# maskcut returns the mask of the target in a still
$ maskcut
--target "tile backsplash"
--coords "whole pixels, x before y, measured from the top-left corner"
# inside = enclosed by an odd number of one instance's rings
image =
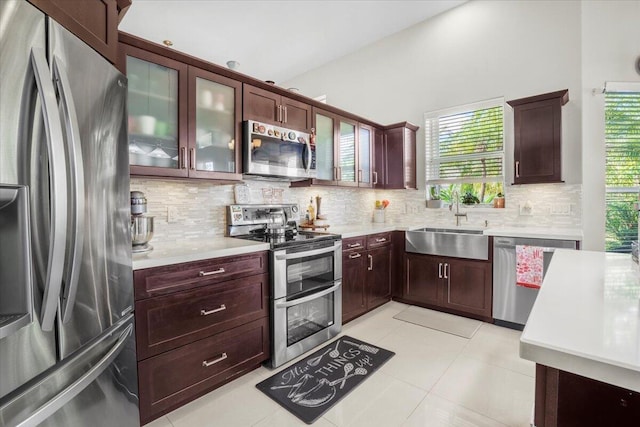
[[[234,203],[234,185],[214,185],[207,181],[131,178],[131,190],[143,191],[148,201],[148,215],[155,216],[155,229],[153,241],[167,243],[225,235],[225,206]],[[328,215],[329,224],[336,225],[371,223],[375,199],[388,199],[391,203],[385,211],[386,222],[392,224],[402,223],[441,226],[455,226],[455,218],[449,209],[426,209],[425,204],[425,193],[420,190],[378,190],[323,187],[303,188],[290,188],[287,183],[282,182],[246,180],[250,190],[252,203],[263,203],[262,188],[282,189],[284,202],[299,203],[304,213],[311,197],[322,196],[321,213]],[[460,207],[462,212],[467,212],[468,218],[462,222],[469,225],[485,226],[485,220],[491,226],[581,227],[581,208],[582,186],[565,184],[541,184],[537,185],[505,186],[506,205],[504,209]],[[521,215],[519,207],[528,202],[532,206],[531,215]]]

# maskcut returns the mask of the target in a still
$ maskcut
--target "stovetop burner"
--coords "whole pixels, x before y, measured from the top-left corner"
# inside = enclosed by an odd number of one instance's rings
[[[269,243],[272,249],[297,245],[324,240],[337,240],[342,237],[336,234],[298,231],[297,226],[300,220],[299,206],[293,204],[285,205],[228,205],[227,210],[227,236],[260,242]]]

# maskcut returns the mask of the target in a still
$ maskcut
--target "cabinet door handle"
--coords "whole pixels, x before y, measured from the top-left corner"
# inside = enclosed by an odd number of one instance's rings
[[[225,304],[221,304],[219,308],[214,309],[210,310],[206,310],[202,309],[200,312],[201,317],[202,316],[205,316],[222,311],[226,310],[226,306]]]
[[[227,359],[227,353],[222,353],[220,357],[212,360],[210,361],[205,360],[202,362],[202,366],[204,367],[208,367]]]
[[[349,257],[350,259],[354,259],[362,257],[361,256],[360,252],[355,254],[350,254]]]
[[[180,166],[181,169],[186,169],[186,165],[187,159],[186,161],[187,156],[186,147],[181,147]]]
[[[369,254],[368,255],[369,263],[368,270],[371,271],[373,270],[373,256]]]
[[[451,302],[450,295],[450,286],[449,269],[449,264],[445,262],[445,266],[444,270],[445,274],[444,278],[447,279],[447,300],[449,304]]]
[[[359,247],[362,245],[359,243],[355,243],[351,244],[348,244],[347,247],[350,248],[354,248]]]
[[[190,169],[195,170],[196,168],[196,155],[195,148],[191,148],[190,151]]]
[[[439,263],[438,270],[438,276],[440,279],[443,278],[442,267],[443,269],[443,264],[441,263]]]
[[[341,169],[343,168],[339,167],[337,168],[338,172],[338,180],[340,181],[342,180],[341,176],[342,178],[342,173]]]
[[[518,161],[516,161],[515,164],[515,169],[516,177],[519,178],[520,176],[519,170],[519,166],[520,162]]]
[[[283,107],[284,113],[284,123],[287,123],[288,119],[288,111],[286,106]]]
[[[358,182],[362,182],[362,171],[360,168],[358,171]]]
[[[199,273],[199,277],[203,277],[213,275],[220,274],[225,272],[225,269],[223,268],[219,268],[219,269],[212,271],[207,272],[203,271],[200,271]]]
[[[449,265],[450,264],[446,263],[444,265],[444,278],[447,279],[448,279],[448,271]]]
[[[386,242],[388,240],[385,238],[377,238],[374,240],[378,243]]]
[[[373,173],[374,178],[373,185],[377,185],[378,183],[378,174],[375,170]]]
[[[333,170],[334,174],[333,172],[334,181],[337,181],[338,180],[337,175],[337,167],[334,166]]]

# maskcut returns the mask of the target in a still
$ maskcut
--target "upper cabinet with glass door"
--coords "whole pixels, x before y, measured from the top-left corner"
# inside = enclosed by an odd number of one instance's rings
[[[358,140],[356,131],[357,127],[357,123],[353,121],[343,118],[339,118],[339,139],[336,147],[338,151],[338,186],[358,186],[357,143]]]
[[[372,187],[373,164],[374,132],[373,128],[362,124],[358,124],[358,187]]]
[[[132,175],[187,176],[186,157],[186,110],[187,99],[186,84],[187,65],[125,44],[120,45],[125,56],[126,72],[128,79],[128,126],[130,167]]]
[[[201,69],[189,66],[189,177],[241,180],[241,163],[240,159],[241,145],[238,140],[241,130],[241,111],[240,102],[242,91],[242,83]]]

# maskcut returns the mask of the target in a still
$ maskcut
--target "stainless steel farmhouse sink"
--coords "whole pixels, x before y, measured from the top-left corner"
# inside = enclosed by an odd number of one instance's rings
[[[406,251],[414,253],[445,256],[481,260],[488,260],[489,250],[489,237],[482,234],[482,230],[468,230],[441,228],[423,228],[406,232]]]

